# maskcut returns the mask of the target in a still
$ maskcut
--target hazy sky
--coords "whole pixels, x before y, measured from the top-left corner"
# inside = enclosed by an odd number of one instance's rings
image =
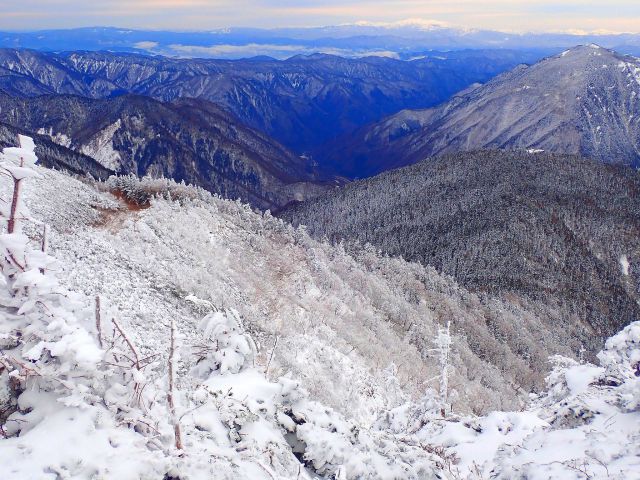
[[[198,30],[231,26],[273,27],[331,25],[361,21],[380,22],[392,22],[409,18],[416,18],[446,22],[457,26],[512,31],[591,31],[640,32],[640,0],[462,0],[394,0],[189,0],[0,0],[0,29],[27,30],[46,28],[66,28],[82,26],[115,26],[144,29],[157,28],[187,30]]]

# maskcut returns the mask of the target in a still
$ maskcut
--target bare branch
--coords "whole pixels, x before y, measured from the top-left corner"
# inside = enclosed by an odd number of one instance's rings
[[[103,342],[101,322],[101,309],[100,296],[96,294],[95,301],[95,318],[97,334],[98,341],[100,348],[103,348]]]
[[[170,346],[168,364],[169,387],[167,395],[167,399],[174,428],[175,444],[176,449],[181,450],[183,449],[181,430],[179,420],[176,414],[176,410],[174,398],[174,377],[176,341],[176,335],[175,318],[171,317],[170,338]]]
[[[136,369],[140,370],[140,364],[139,355],[134,345],[123,330],[115,319],[116,318],[112,318],[112,322],[114,326],[125,342],[128,346],[134,357],[134,364]]]

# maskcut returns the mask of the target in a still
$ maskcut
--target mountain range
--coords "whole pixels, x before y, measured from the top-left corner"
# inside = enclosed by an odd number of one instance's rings
[[[74,174],[83,176],[88,175],[98,180],[106,180],[116,172],[104,166],[92,157],[73,150],[53,141],[48,135],[35,135],[37,142],[37,153],[42,159],[42,165],[47,167],[66,171]],[[31,132],[23,128],[18,128],[0,121],[0,147],[4,148],[14,146],[18,135],[23,135]]]
[[[238,198],[260,209],[284,210],[283,216],[295,224],[307,224],[316,235],[374,243],[386,252],[430,265],[453,276],[466,288],[512,293],[536,300],[553,290],[562,312],[580,317],[601,339],[615,331],[606,328],[607,311],[617,311],[617,318],[628,319],[635,315],[635,296],[619,285],[615,259],[602,266],[601,253],[579,252],[589,236],[609,245],[619,245],[618,257],[633,258],[635,245],[600,236],[596,219],[580,216],[580,222],[551,231],[558,250],[552,254],[523,234],[514,235],[513,227],[533,220],[537,229],[557,215],[572,219],[579,213],[570,196],[577,191],[583,201],[596,205],[605,198],[623,210],[613,209],[615,231],[623,231],[630,206],[619,203],[636,191],[587,193],[589,183],[612,173],[587,162],[577,164],[569,157],[542,156],[534,153],[573,154],[607,163],[637,166],[640,134],[640,61],[594,45],[574,47],[529,66],[522,64],[479,85],[471,80],[491,76],[521,58],[512,52],[459,52],[450,58],[403,61],[381,58],[348,59],[325,55],[297,57],[284,61],[262,58],[238,61],[175,59],[109,52],[70,52],[59,54],[7,49],[0,51],[4,95],[0,93],[0,113],[7,127],[44,135],[63,152],[73,150],[73,172],[86,157],[88,172],[102,179],[108,172],[170,178],[199,186],[230,199]],[[410,170],[336,190],[348,178],[370,176],[436,155],[490,149],[530,151],[532,155],[491,153],[487,159],[478,154],[423,163],[417,176]],[[485,199],[486,210],[461,210],[460,226],[480,222],[470,231],[457,231],[453,219],[439,217],[437,211],[455,212],[450,203],[469,204],[468,191]],[[452,181],[458,200],[447,198],[424,205],[416,191],[443,174],[443,179],[430,188],[445,192]],[[449,100],[429,109],[406,109],[366,126],[365,122],[406,105],[435,103],[452,95]],[[431,168],[447,169],[466,162],[473,179]],[[518,171],[533,168],[533,188],[519,184]],[[588,274],[572,270],[581,256],[592,260]],[[505,197],[493,197],[494,177],[504,178]],[[550,172],[568,180],[568,192],[548,181]],[[569,262],[560,272],[543,258],[555,256]],[[508,252],[530,251],[533,259],[520,264]],[[508,203],[525,197],[525,206],[511,211]],[[372,193],[354,201],[344,199],[362,190]],[[617,181],[625,185],[636,177],[627,171]],[[402,176],[406,193],[390,187]],[[530,209],[531,205],[556,205],[550,211]],[[392,211],[377,210],[380,197]],[[495,226],[492,211],[504,216]],[[582,236],[571,229],[586,229]],[[543,228],[538,236],[551,235]],[[532,161],[544,157],[548,163]]]
[[[582,155],[602,162],[640,166],[640,60],[593,45],[575,47],[530,66],[520,66],[480,86],[472,87],[457,94],[450,100],[435,108],[422,110],[405,110],[361,129],[353,135],[347,135],[325,149],[321,161],[335,166],[336,171],[348,176],[368,176],[393,168],[404,166],[438,154],[481,149],[529,149]]]
[[[404,21],[385,23],[359,23],[319,27],[267,29],[251,28],[221,28],[208,31],[184,31],[140,30],[100,27],[24,32],[0,32],[0,47],[15,48],[28,48],[47,51],[84,50],[103,50],[186,57],[242,58],[259,55],[267,55],[282,59],[301,54],[327,53],[351,57],[374,55],[409,59],[433,50],[447,51],[484,48],[546,50],[563,49],[579,44],[595,43],[627,53],[640,54],[640,36],[636,34],[592,33],[519,33],[462,28],[441,22],[418,19],[409,19]]]
[[[492,51],[461,52],[444,56],[436,55],[409,62],[377,57],[358,59],[350,59],[327,55],[297,56],[284,61],[260,58],[233,61],[171,58],[107,52],[70,52],[58,54],[26,50],[0,49],[0,89],[12,95],[31,96],[46,94],[72,94],[95,98],[104,98],[129,93],[148,96],[161,101],[170,101],[183,97],[194,97],[212,101],[233,114],[244,123],[267,134],[299,154],[303,154],[331,139],[405,108],[420,108],[433,106],[443,102],[456,92],[477,82],[483,82],[523,62],[536,61],[538,56],[526,52]]]
[[[0,465],[11,478],[223,479],[450,480],[462,479],[635,478],[640,448],[640,60],[592,44],[559,50],[573,35],[509,35],[499,32],[463,31],[446,25],[409,22],[386,25],[359,24],[319,29],[229,30],[182,34],[105,29],[1,34],[0,43],[35,47],[0,49],[0,148],[0,189],[0,292]],[[264,48],[311,53],[280,60],[262,56],[234,61],[154,56],[150,54],[207,55]],[[637,35],[599,36],[606,45],[623,43],[625,52],[637,45]],[[446,53],[428,49],[439,44],[451,46]],[[492,49],[460,50],[468,44]],[[242,43],[251,34],[257,44]]]
[[[186,98],[164,103],[142,96],[126,95],[105,99],[97,99],[68,95],[46,95],[33,98],[18,98],[0,94],[0,114],[5,122],[47,136],[53,141],[91,158],[101,166],[114,173],[171,178],[198,186],[232,199],[238,198],[262,209],[278,207],[295,199],[301,200],[307,195],[322,188],[308,162],[263,134],[245,126],[231,115],[213,104],[204,100]]]

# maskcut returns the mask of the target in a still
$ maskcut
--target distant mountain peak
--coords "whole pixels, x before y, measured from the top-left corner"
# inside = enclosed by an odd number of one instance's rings
[[[390,22],[384,22],[360,21],[350,24],[344,24],[344,26],[367,27],[376,27],[390,29],[403,28],[410,28],[424,30],[428,31],[438,29],[450,29],[454,28],[453,25],[447,22],[432,19],[416,18],[408,18],[406,19]]]
[[[579,45],[566,50],[560,54],[555,56],[554,58],[564,58],[570,55],[591,56],[604,56],[617,57],[621,56],[615,51],[601,46],[594,43]]]
[[[403,111],[364,128],[351,138],[341,140],[339,145],[327,147],[327,163],[346,165],[345,159],[356,159],[346,167],[369,176],[391,168],[407,165],[438,154],[481,149],[541,149],[549,152],[577,154],[606,163],[640,166],[640,60],[593,44],[575,46],[558,55],[547,58],[531,66],[518,68],[497,77],[482,86],[454,96],[450,101],[434,109]]]

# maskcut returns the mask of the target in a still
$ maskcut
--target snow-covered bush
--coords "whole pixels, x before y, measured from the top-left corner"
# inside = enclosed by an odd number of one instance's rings
[[[240,317],[237,311],[232,310],[217,311],[206,316],[202,321],[200,325],[206,342],[198,347],[198,356],[194,370],[196,375],[202,378],[208,378],[212,372],[218,372],[223,375],[229,373],[237,373],[254,365],[257,351],[255,344],[250,336],[244,333]]]
[[[164,459],[147,448],[148,440],[128,428],[125,414],[129,403],[111,394],[118,385],[125,391],[129,383],[123,366],[116,364],[119,355],[116,349],[107,354],[101,347],[101,340],[92,303],[87,297],[64,289],[55,276],[62,266],[46,253],[48,230],[35,220],[22,203],[21,195],[25,180],[36,176],[34,146],[30,138],[21,136],[19,148],[5,148],[0,159],[0,167],[13,181],[13,198],[3,206],[0,215],[5,224],[0,235],[0,400],[0,432],[5,439],[0,441],[0,463],[7,478],[104,478],[151,479],[161,477],[166,469],[163,465]],[[42,231],[43,238],[33,238],[33,233]],[[124,458],[125,452],[134,456],[136,461]],[[22,232],[28,222],[30,237]],[[57,448],[53,455],[51,444]]]
[[[182,201],[190,199],[201,198],[205,193],[200,188],[188,186],[183,183],[177,183],[169,179],[145,177],[141,179],[133,175],[126,175],[122,176],[111,176],[101,187],[122,196],[126,201],[138,207],[148,207],[153,198],[162,198],[174,201]]]
[[[550,357],[549,361],[552,368],[545,380],[546,384],[546,398],[551,401],[559,401],[571,394],[566,375],[569,369],[577,367],[580,365],[576,360],[559,355],[555,355]]]
[[[192,372],[204,381],[190,400],[195,403],[195,412],[185,420],[187,425],[193,422],[199,430],[209,432],[220,447],[227,443],[255,458],[259,458],[261,452],[270,452],[270,467],[296,478],[304,474],[300,462],[312,472],[330,478],[379,479],[410,479],[433,478],[440,459],[420,446],[388,432],[371,430],[346,419],[336,411],[310,399],[309,393],[302,388],[298,382],[286,376],[274,382],[268,380],[260,368],[254,365],[256,347],[251,337],[243,331],[239,315],[232,310],[214,312],[203,319],[201,326],[208,349],[198,345],[198,360]],[[208,409],[207,404],[215,404],[215,412]],[[395,376],[395,367],[388,374]]]
[[[640,322],[634,322],[616,335],[608,339],[602,352],[598,353],[598,359],[606,371],[607,377],[606,381],[615,384],[621,384],[620,393],[622,402],[626,409],[631,411],[640,409]]]
[[[215,413],[210,411],[206,420],[204,412],[194,413],[195,421],[200,428],[214,433],[220,429],[216,424],[222,425],[227,434],[218,441],[228,440],[238,449],[258,458],[259,452],[270,451],[272,465],[278,465],[280,470],[288,471],[292,478],[298,478],[300,471],[299,460],[311,471],[328,478],[381,479],[420,479],[435,478],[441,458],[425,449],[419,442],[385,432],[370,430],[347,420],[334,410],[311,400],[307,392],[294,380],[283,376],[276,382],[269,382],[263,374],[251,367],[236,374],[214,374],[203,384],[203,388],[216,405]]]
[[[375,423],[375,427],[380,430],[392,432],[398,434],[412,434],[417,432],[430,422],[442,417],[442,403],[438,393],[433,388],[428,388],[420,399],[416,401],[408,401],[402,405],[388,410],[382,413]]]

